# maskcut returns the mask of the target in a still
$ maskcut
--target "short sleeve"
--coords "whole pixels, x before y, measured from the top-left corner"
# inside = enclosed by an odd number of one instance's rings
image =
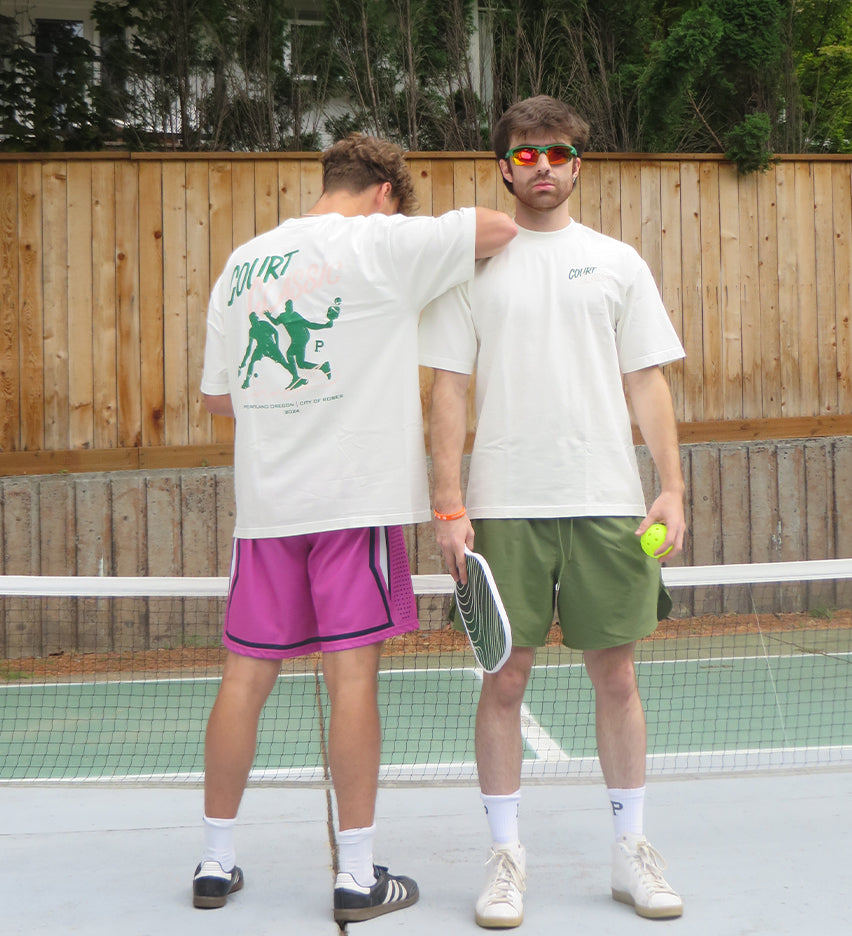
[[[440,295],[425,307],[421,315],[418,336],[420,365],[465,374],[473,373],[477,352],[477,338],[471,313],[470,296],[470,280]]]

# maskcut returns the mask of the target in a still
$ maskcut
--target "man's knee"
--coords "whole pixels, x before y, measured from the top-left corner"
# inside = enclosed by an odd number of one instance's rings
[[[634,663],[633,644],[625,647],[616,647],[603,650],[586,652],[584,659],[587,672],[597,692],[621,695],[630,695],[638,690]]]
[[[500,705],[520,705],[524,695],[529,678],[534,652],[533,648],[521,648],[522,652],[514,651],[501,669],[492,674],[483,674],[483,697]]]

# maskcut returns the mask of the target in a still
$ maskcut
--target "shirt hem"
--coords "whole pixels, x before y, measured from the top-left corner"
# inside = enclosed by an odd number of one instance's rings
[[[244,527],[238,524],[234,528],[234,539],[255,539],[274,538],[347,529],[379,527],[386,526],[401,526],[429,521],[431,517],[430,509],[424,509],[392,514],[377,514],[346,518],[336,518],[325,521],[306,521],[302,523],[277,525],[273,527]]]
[[[547,506],[535,505],[503,507],[489,506],[474,507],[467,505],[468,516],[472,519],[539,519],[581,517],[613,517],[618,516],[643,517],[647,514],[645,504],[602,504],[582,507],[566,505],[557,505]]]

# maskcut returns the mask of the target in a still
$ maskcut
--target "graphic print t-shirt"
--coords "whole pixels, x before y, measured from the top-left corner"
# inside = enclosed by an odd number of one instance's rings
[[[332,214],[290,220],[235,250],[214,288],[209,305],[202,392],[211,395],[230,394],[236,417],[235,442],[236,537],[268,537],[364,526],[405,524],[429,519],[429,505],[417,361],[417,323],[420,310],[439,294],[473,276],[476,213],[463,208],[436,218],[374,215],[349,218]]]
[[[474,518],[605,516],[643,516],[645,506],[621,375],[682,358],[684,353],[647,264],[631,246],[573,222],[560,231],[541,233],[520,228],[518,235],[497,257],[477,262],[474,280],[437,298],[422,314],[420,329],[420,364],[461,373],[472,373],[475,364],[477,425],[466,497],[467,512]]]

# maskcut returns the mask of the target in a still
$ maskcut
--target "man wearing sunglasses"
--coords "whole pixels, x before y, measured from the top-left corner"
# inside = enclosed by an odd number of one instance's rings
[[[512,627],[514,649],[504,667],[484,676],[476,723],[476,751],[481,793],[492,837],[485,888],[476,904],[476,920],[482,927],[509,928],[522,923],[526,863],[518,823],[522,756],[521,707],[537,646],[544,645],[556,612],[565,645],[580,650],[594,689],[598,753],[614,820],[611,894],[646,918],[669,918],[682,914],[682,900],[661,875],[666,864],[644,835],[646,727],[634,669],[634,642],[649,635],[671,608],[657,559],[644,555],[638,537],[653,522],[663,522],[669,533],[656,555],[680,553],[685,530],[684,489],[672,400],[660,367],[684,355],[648,267],[633,248],[571,220],[568,202],[577,182],[589,127],[570,106],[542,95],[511,106],[495,127],[494,144],[504,182],[514,197],[519,235],[500,256],[477,263],[475,278],[434,301],[421,315],[420,363],[435,368],[431,421],[436,536],[453,578],[465,580],[464,546],[477,549],[489,562]],[[646,511],[624,387],[657,470],[661,493]],[[465,501],[461,481],[469,376],[475,368],[477,425]]]

